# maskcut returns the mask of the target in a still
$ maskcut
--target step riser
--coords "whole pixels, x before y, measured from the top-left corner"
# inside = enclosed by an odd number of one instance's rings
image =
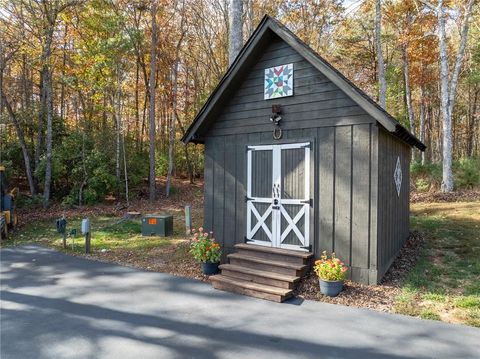
[[[268,253],[259,251],[243,249],[236,249],[236,253],[244,255],[254,256],[254,257],[263,259],[283,262],[287,263],[298,264],[302,265],[307,264],[308,260],[300,257],[295,257],[291,256],[272,253]]]
[[[246,288],[239,287],[233,284],[214,281],[212,284],[213,288],[240,294],[258,298],[272,301],[280,303],[289,297],[267,293],[262,292]]]
[[[291,282],[278,280],[259,276],[250,274],[233,271],[232,270],[222,269],[222,275],[235,278],[251,281],[255,283],[268,285],[280,288],[293,289],[295,283]]]
[[[230,264],[242,266],[249,268],[260,270],[268,271],[276,273],[289,275],[294,276],[303,276],[303,270],[297,270],[290,268],[275,266],[268,264],[259,263],[242,259],[229,257]]]

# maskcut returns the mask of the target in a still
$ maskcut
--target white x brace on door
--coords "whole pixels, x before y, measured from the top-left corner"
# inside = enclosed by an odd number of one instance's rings
[[[310,204],[310,143],[295,143],[291,144],[247,146],[247,234],[246,238],[249,243],[289,249],[304,250],[309,250]]]

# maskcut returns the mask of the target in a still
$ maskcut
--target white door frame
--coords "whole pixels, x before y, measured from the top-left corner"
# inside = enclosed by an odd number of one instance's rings
[[[310,142],[304,142],[300,143],[293,143],[270,145],[247,146],[247,242],[265,246],[307,251],[310,245],[310,152]],[[304,163],[304,169],[305,173],[304,178],[304,198],[292,199],[288,199],[282,198],[281,157],[281,151],[285,149],[297,149],[300,148],[305,148]],[[252,197],[252,151],[263,151],[272,151],[272,196],[268,198]],[[284,204],[291,204],[302,205],[302,207],[296,215],[292,218],[284,207]],[[283,244],[283,241],[292,230],[295,234],[302,245]],[[264,231],[271,242],[256,240],[252,238],[261,227]],[[255,208],[254,203],[270,203],[270,205],[262,215]],[[298,229],[297,223],[302,220],[304,221],[304,234]],[[265,222],[271,213],[272,218],[271,227],[271,232]],[[282,217],[286,220],[287,226],[282,233],[281,228]],[[256,216],[257,222],[252,229],[252,215]]]

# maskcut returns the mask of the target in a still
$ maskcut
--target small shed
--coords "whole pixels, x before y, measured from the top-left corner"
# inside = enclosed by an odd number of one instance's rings
[[[213,232],[227,254],[233,252],[237,243],[311,252],[318,258],[323,250],[334,251],[349,267],[352,280],[368,284],[377,283],[389,268],[409,235],[409,165],[413,146],[424,151],[425,146],[374,101],[284,26],[269,16],[265,16],[198,114],[182,139],[184,143],[201,143],[205,145],[204,227]]]

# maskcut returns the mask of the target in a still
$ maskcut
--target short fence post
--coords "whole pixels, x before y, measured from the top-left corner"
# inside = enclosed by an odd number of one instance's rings
[[[185,208],[185,218],[186,234],[189,235],[191,234],[192,226],[191,207],[190,205],[186,205]]]
[[[90,254],[90,250],[91,236],[90,232],[87,232],[85,236],[85,250],[86,254]]]
[[[91,233],[90,222],[88,218],[86,218],[82,220],[81,227],[81,231],[85,236],[85,250],[86,254],[89,254],[90,253],[90,249]]]

